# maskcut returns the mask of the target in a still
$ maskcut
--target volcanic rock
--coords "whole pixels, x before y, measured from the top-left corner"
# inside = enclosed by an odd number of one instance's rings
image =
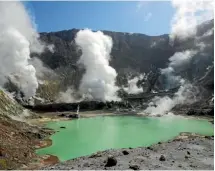
[[[130,153],[126,150],[124,150],[121,152],[125,155],[128,155]]]
[[[159,159],[161,161],[165,161],[167,159],[163,156],[165,155],[161,155]]]
[[[78,118],[78,115],[76,114],[71,114],[66,117],[70,118]]]
[[[129,168],[133,170],[139,170],[141,168],[137,165],[130,165]]]
[[[117,163],[117,159],[113,156],[109,155],[111,156],[108,156],[105,167],[111,167],[116,165]]]

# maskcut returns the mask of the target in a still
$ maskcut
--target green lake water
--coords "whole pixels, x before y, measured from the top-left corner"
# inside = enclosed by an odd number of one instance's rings
[[[41,155],[48,154],[54,155],[58,157],[60,161],[64,161],[70,159],[91,154],[95,152],[104,150],[109,149],[125,148],[132,147],[149,146],[156,143],[160,141],[166,141],[171,139],[178,135],[182,132],[187,132],[196,133],[204,135],[213,135],[214,131],[212,124],[205,120],[189,119],[179,116],[151,117],[120,116],[102,116],[100,117],[84,118],[68,121],[49,122],[46,126],[60,132],[57,132],[51,136],[52,142],[52,146],[44,148],[37,150],[37,154]],[[62,126],[67,127],[64,129],[59,127]]]

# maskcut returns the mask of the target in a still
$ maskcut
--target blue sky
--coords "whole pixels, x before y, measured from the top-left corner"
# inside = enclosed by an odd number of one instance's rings
[[[46,2],[38,1],[32,2],[33,1],[25,3],[27,8],[34,17],[39,32],[46,32],[57,31],[75,28],[89,28],[95,30],[106,30],[124,32],[138,33],[142,33],[150,35],[158,35],[165,34],[170,32],[170,24],[174,11],[169,1],[153,1],[149,2],[145,1],[141,2],[136,2],[132,1],[128,2],[114,2],[96,1],[92,2],[88,1],[83,2],[83,1],[56,2]]]

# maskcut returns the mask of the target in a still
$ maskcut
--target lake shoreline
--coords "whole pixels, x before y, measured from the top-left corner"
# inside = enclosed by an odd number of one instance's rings
[[[115,156],[118,156],[124,149],[116,149],[112,150],[107,150],[100,152],[87,156],[80,157],[66,161],[66,162],[51,163],[47,163],[44,165],[36,168],[45,169],[57,169],[55,170],[62,169],[131,169],[127,166],[119,167],[119,166],[107,168],[102,165],[101,163],[105,163],[105,157],[107,158],[108,155],[118,154]],[[164,144],[171,144],[172,147],[177,147],[177,143],[175,144],[176,141],[188,143],[191,139],[193,144],[198,144],[202,142],[207,142],[205,143],[213,144],[214,139],[213,141],[213,136],[202,136],[194,134],[188,133],[181,133],[180,135],[167,142],[159,143],[158,142],[158,146],[163,147],[163,143],[167,150],[170,148]],[[99,163],[101,164],[95,168],[96,167],[86,164],[85,165],[85,166],[80,165],[82,160],[87,163],[91,162],[92,158],[98,160],[93,162]],[[137,151],[134,149],[141,149],[141,151],[144,151],[152,147],[152,149],[154,145],[153,145],[149,147],[141,147],[133,148],[134,151]],[[105,113],[107,114],[101,114],[98,116],[118,116],[123,114],[118,114],[116,115],[112,113],[113,114],[109,114]],[[100,157],[97,158],[97,153],[101,154],[104,161],[100,162]],[[213,153],[213,145],[211,147],[207,146],[208,151],[212,151]],[[84,116],[88,117],[94,117],[99,115],[95,114],[93,116],[91,115]],[[191,163],[191,166],[184,169],[194,169]],[[212,166],[204,166],[209,169],[210,169],[214,166],[210,165]],[[209,120],[210,119],[205,117],[203,118],[201,116],[200,119],[203,119]],[[188,116],[188,118],[198,118],[200,117],[192,117]],[[158,169],[165,169],[160,166],[159,165]],[[143,169],[152,169],[153,167],[151,168],[140,168]],[[182,169],[179,164],[178,169]],[[159,147],[156,148],[158,148],[157,152],[159,152]],[[193,153],[191,148],[190,150],[192,154]],[[132,149],[125,149],[130,151]],[[141,166],[140,162],[139,164],[139,168]],[[131,151],[131,153],[137,153]],[[138,117],[143,117],[142,115]],[[153,168],[156,169],[157,166]],[[131,115],[134,116],[138,116],[136,115]],[[174,169],[176,168],[172,168],[170,169]],[[213,154],[208,154],[211,155]],[[94,157],[91,156],[96,156]]]
[[[65,169],[81,169],[94,170],[100,169],[104,170],[121,169],[134,169],[132,170],[141,169],[179,169],[191,169],[189,170],[198,169],[207,169],[211,170],[214,169],[213,158],[214,160],[214,146],[213,148],[214,140],[214,136],[202,136],[194,134],[186,133],[181,133],[180,135],[169,141],[165,142],[160,142],[149,147],[126,148],[118,149],[111,149],[95,153],[90,155],[77,158],[58,163],[53,165],[44,166],[39,169],[51,170],[50,169],[58,170]],[[115,166],[108,167],[107,164],[108,156],[114,158],[117,162]],[[162,160],[162,156],[164,157]]]

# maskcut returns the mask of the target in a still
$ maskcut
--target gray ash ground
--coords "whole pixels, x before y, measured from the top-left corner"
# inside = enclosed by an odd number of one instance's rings
[[[126,169],[133,170],[141,170],[145,169],[158,170],[183,170],[187,169],[192,170],[214,170],[214,140],[213,136],[209,137],[191,136],[186,136],[182,137],[179,137],[171,141],[156,144],[149,147],[145,147],[124,149],[108,150],[96,153],[89,156],[86,156],[70,160],[56,164],[51,166],[47,166],[40,169],[57,170],[73,169],[94,170],[100,170],[98,169],[107,170],[122,170]]]

